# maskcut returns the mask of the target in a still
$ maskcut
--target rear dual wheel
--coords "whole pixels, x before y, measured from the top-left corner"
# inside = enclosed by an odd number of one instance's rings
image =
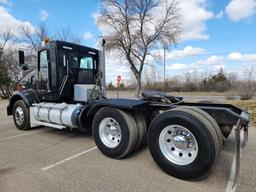
[[[94,138],[96,144],[101,151],[107,156],[114,158],[122,158],[124,157],[133,151],[137,149],[145,142],[146,132],[146,124],[144,119],[142,115],[137,113],[132,114],[128,112],[119,109],[107,107],[104,107],[96,113],[93,122],[93,127],[92,131]]]
[[[138,149],[142,146],[146,144],[146,140],[147,128],[146,122],[144,117],[141,113],[137,112],[136,112],[132,114],[134,115],[133,116],[136,123],[138,133],[138,137],[136,145],[134,150],[137,150]]]
[[[197,116],[197,118],[198,118],[205,122],[208,127],[211,127],[211,131],[212,130],[216,133],[213,133],[215,136],[216,134],[219,142],[218,143],[219,145],[217,150],[220,152],[223,145],[223,136],[221,132],[220,128],[214,118],[204,111],[198,108],[189,106],[182,106],[175,109],[173,110],[182,110],[182,111],[191,113],[190,111],[194,112],[193,114]]]
[[[200,179],[207,176],[211,171],[215,164],[220,151],[220,145],[218,136],[214,128],[209,122],[208,120],[198,113],[188,109],[177,109],[165,112],[157,116],[152,122],[149,128],[148,135],[148,144],[151,155],[157,164],[168,174],[181,179],[190,180]]]
[[[224,138],[223,137],[224,141],[230,134],[233,128],[233,125],[221,125],[220,128],[222,134]],[[215,100],[202,100],[197,103],[215,104],[218,104],[219,102]]]

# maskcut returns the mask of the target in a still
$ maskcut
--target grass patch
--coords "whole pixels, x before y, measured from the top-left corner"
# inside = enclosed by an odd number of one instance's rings
[[[230,101],[225,101],[223,102],[228,103],[238,107],[242,109],[243,109],[247,110],[250,114],[250,125],[252,126],[256,126],[256,101],[254,100],[249,100],[245,101],[239,100],[228,100]]]

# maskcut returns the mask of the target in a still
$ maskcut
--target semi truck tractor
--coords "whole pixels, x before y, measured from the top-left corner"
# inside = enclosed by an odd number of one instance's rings
[[[243,130],[246,139],[249,122],[249,113],[233,105],[216,103],[208,101],[193,103],[185,102],[182,97],[171,96],[165,93],[154,91],[144,91],[141,98],[133,99],[124,99],[118,98],[110,99],[106,98],[105,83],[105,52],[104,48],[105,40],[99,50],[81,45],[60,41],[48,41],[38,52],[38,57],[35,70],[23,78],[14,94],[10,98],[6,113],[13,116],[15,126],[22,131],[26,131],[34,127],[43,126],[59,129],[77,129],[83,132],[92,132],[97,147],[103,154],[111,158],[122,159],[136,150],[142,145],[147,144],[150,152],[157,165],[169,175],[186,180],[196,180],[204,178],[213,170],[225,140],[234,128],[236,133],[236,138],[237,174],[239,169],[240,131]],[[19,66],[26,71],[29,67],[25,62],[25,51],[19,51]]]

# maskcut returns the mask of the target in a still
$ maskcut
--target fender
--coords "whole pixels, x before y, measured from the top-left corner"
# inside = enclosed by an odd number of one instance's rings
[[[99,110],[103,107],[111,107],[128,110],[131,111],[136,111],[140,109],[145,109],[148,107],[149,107],[150,102],[142,100],[130,99],[107,99],[105,100],[99,101],[92,104],[87,114],[87,116],[92,116]]]
[[[13,115],[13,114],[12,110],[14,105],[16,101],[21,100],[23,100],[27,107],[33,106],[31,105],[34,103],[39,103],[39,99],[37,93],[32,89],[26,89],[28,90],[19,91],[15,91],[11,97],[10,97],[9,101],[9,105],[7,107],[7,114],[8,116]]]

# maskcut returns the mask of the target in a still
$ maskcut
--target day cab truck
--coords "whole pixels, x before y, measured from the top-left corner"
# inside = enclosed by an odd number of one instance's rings
[[[45,126],[58,129],[78,129],[84,132],[91,131],[98,149],[108,157],[120,159],[135,151],[142,145],[147,144],[154,160],[163,171],[172,176],[186,180],[197,180],[206,177],[213,169],[220,154],[223,143],[234,128],[236,132],[236,140],[237,170],[239,170],[240,130],[243,130],[246,137],[249,123],[249,114],[245,111],[230,104],[218,104],[208,101],[193,103],[186,102],[180,97],[176,97],[155,91],[144,91],[142,97],[137,99],[107,99],[105,92],[105,75],[104,40],[100,50],[76,44],[60,41],[50,41],[38,51],[38,59],[35,70],[22,79],[18,90],[11,96],[7,110],[7,114],[12,116],[17,129],[24,131],[37,126]],[[22,69],[27,70],[28,66],[24,61],[24,51],[19,51],[19,62]]]

